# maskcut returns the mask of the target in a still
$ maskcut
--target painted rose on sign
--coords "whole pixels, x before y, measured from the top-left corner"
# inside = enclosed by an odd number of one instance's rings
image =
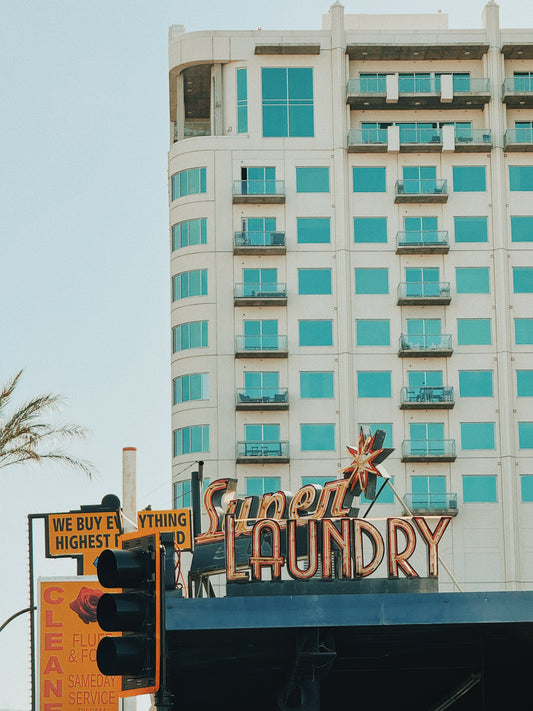
[[[70,607],[80,618],[84,623],[88,624],[97,621],[96,610],[99,599],[104,592],[101,590],[82,587],[76,599],[70,603]]]

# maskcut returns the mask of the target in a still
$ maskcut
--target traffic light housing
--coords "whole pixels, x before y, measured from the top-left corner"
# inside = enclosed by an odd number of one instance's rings
[[[100,555],[97,564],[98,579],[104,588],[123,588],[121,593],[103,593],[97,605],[97,620],[103,630],[109,632],[122,632],[122,636],[103,637],[97,648],[97,665],[103,675],[122,676],[122,687],[121,696],[131,696],[156,692],[159,688],[161,651],[161,604],[162,595],[160,538],[158,533],[143,535],[135,533],[124,535],[121,540],[122,550],[105,549]]]

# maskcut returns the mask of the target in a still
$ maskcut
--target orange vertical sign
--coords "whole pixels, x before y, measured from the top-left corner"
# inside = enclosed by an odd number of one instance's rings
[[[121,678],[104,676],[99,672],[96,661],[96,650],[100,639],[107,635],[100,628],[96,620],[96,604],[104,590],[95,578],[40,580],[40,684],[39,711],[117,711]]]

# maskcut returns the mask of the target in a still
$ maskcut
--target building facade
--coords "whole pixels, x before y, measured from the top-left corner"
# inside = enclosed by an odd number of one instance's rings
[[[241,493],[256,494],[331,480],[351,460],[344,447],[356,441],[361,424],[386,431],[385,446],[395,448],[385,464],[397,490],[412,511],[455,516],[441,552],[465,590],[513,590],[533,587],[533,99],[533,38],[530,30],[500,30],[498,5],[487,3],[479,30],[448,30],[446,15],[346,15],[340,2],[332,6],[319,31],[186,32],[181,25],[170,28],[170,119],[169,185],[171,262],[173,484],[175,506],[189,505],[190,471],[195,460],[205,460],[207,478],[238,477]],[[386,487],[372,510],[375,516],[401,515],[403,506]],[[441,590],[451,589],[451,580],[441,575]]]

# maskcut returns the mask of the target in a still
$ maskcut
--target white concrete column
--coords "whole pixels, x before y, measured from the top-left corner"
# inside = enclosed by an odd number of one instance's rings
[[[451,125],[447,125],[442,127],[442,136],[443,152],[453,152],[455,149],[455,127]]]
[[[453,75],[449,74],[442,74],[440,81],[441,86],[440,87],[441,103],[451,103],[453,100]]]
[[[222,68],[222,64],[216,63],[213,68],[212,75],[212,104],[213,108],[212,115],[213,116],[212,133],[219,136],[224,135],[223,116],[223,91]]]
[[[184,89],[183,74],[180,72],[176,78],[176,138],[178,141],[184,139],[185,108],[184,105]]]
[[[387,127],[387,148],[388,152],[399,152],[400,148],[400,128],[398,125],[395,125]]]
[[[394,74],[386,75],[386,103],[397,103],[399,96],[399,77],[398,73]]]

